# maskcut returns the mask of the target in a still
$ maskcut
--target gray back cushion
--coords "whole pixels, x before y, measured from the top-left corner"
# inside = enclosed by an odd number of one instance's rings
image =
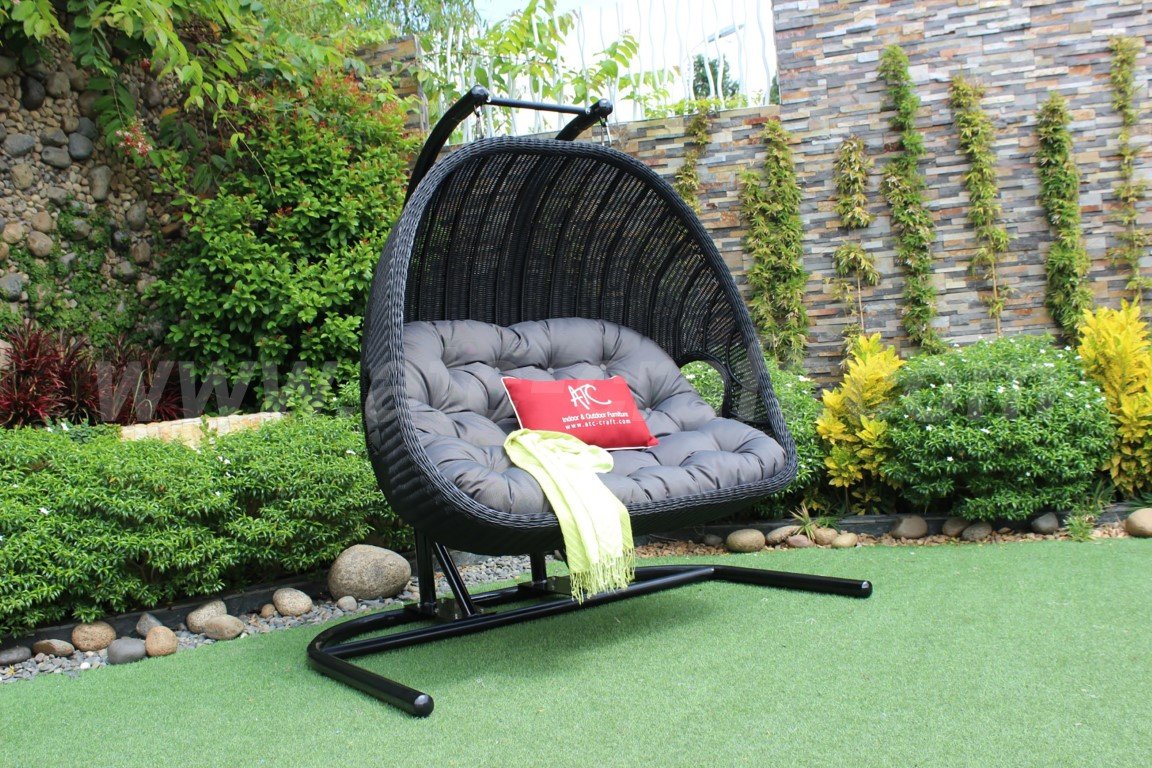
[[[492,508],[518,514],[538,514],[551,509],[535,479],[511,464],[502,446],[507,435],[519,426],[501,379],[506,376],[527,379],[603,379],[618,375],[625,379],[649,428],[661,443],[649,449],[613,451],[615,467],[601,479],[624,503],[629,505],[694,495],[764,480],[785,468],[784,452],[772,437],[739,422],[718,417],[681,374],[674,361],[654,342],[623,326],[601,320],[558,318],[504,327],[475,321],[411,322],[404,327],[405,392],[422,445],[438,471],[476,501]]]

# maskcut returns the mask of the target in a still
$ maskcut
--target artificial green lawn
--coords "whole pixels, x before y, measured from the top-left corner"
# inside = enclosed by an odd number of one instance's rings
[[[866,601],[716,583],[687,587],[662,594],[366,659],[365,664],[433,694],[437,709],[429,719],[414,719],[309,670],[303,649],[317,628],[279,632],[68,678],[50,677],[0,687],[0,765],[9,768],[68,766],[557,766],[1014,766],[1147,766],[1152,757],[1152,541],[1106,540],[1083,544],[1064,542],[772,552],[728,557],[726,563],[872,579],[876,594]]]

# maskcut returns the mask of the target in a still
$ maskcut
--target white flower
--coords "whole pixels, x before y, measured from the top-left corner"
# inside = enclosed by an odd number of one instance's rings
[[[356,455],[356,451],[352,449],[347,449],[345,452],[346,455]]]
[[[929,424],[930,425],[926,425],[925,430],[927,431],[931,431],[933,428],[933,426]]]
[[[40,507],[39,510],[40,514],[45,515],[49,515],[50,511],[46,508],[44,507]]]
[[[218,497],[222,496],[222,492],[220,490],[216,490],[214,494]]]
[[[68,432],[70,428],[67,422],[62,422],[60,425],[62,431],[64,432]]]
[[[952,456],[948,456],[947,458],[946,456],[946,461],[951,462],[953,462],[953,458]]]

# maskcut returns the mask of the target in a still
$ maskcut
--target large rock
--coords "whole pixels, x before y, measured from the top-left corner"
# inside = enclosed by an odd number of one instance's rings
[[[58,169],[68,169],[71,165],[72,159],[67,150],[59,147],[45,147],[41,153],[41,158],[45,164]]]
[[[817,527],[814,533],[814,537],[815,543],[821,546],[829,546],[834,541],[838,534],[837,530],[833,528],[823,527]]]
[[[25,75],[20,78],[21,94],[21,104],[27,111],[34,111],[39,109],[43,104],[46,98],[47,93],[43,83],[38,79],[31,75]]]
[[[190,632],[199,633],[203,633],[205,624],[209,619],[219,616],[227,615],[227,608],[225,604],[222,600],[214,600],[199,607],[188,614],[185,619],[185,623]]]
[[[7,56],[0,56],[0,77],[6,77],[16,72],[17,68],[17,63],[15,59]]]
[[[93,120],[88,117],[83,116],[78,119],[77,132],[89,139],[94,141],[98,138],[99,134],[97,127]]]
[[[339,609],[345,612],[355,612],[358,608],[358,601],[353,596],[344,596],[338,600],[336,604]]]
[[[109,647],[116,638],[116,631],[108,622],[98,621],[99,622],[78,624],[73,630],[71,640],[74,647],[81,652],[99,651]]]
[[[88,118],[95,118],[97,115],[96,108],[96,104],[100,97],[98,92],[89,90],[82,92],[77,101],[79,111],[82,116]]]
[[[293,617],[300,616],[312,610],[314,606],[312,598],[300,590],[292,588],[280,588],[273,595],[273,603],[280,615]]]
[[[964,518],[954,516],[946,519],[943,525],[942,530],[943,535],[953,538],[959,537],[965,529],[970,525],[970,521]]]
[[[233,639],[239,636],[244,630],[244,624],[239,618],[229,615],[218,615],[206,620],[203,626],[203,634],[212,639],[220,641]]]
[[[0,299],[10,302],[14,302],[19,301],[23,293],[25,282],[25,278],[20,273],[9,273],[0,277]]]
[[[728,550],[735,553],[747,553],[760,551],[765,545],[765,536],[761,531],[750,528],[736,530],[730,533],[725,540],[725,544]]]
[[[25,237],[25,228],[22,222],[16,221],[12,221],[6,223],[0,236],[6,243],[14,245],[19,243]]]
[[[37,654],[43,654],[60,657],[70,657],[75,653],[75,649],[73,645],[67,641],[56,639],[47,639],[36,642],[32,647],[32,651]]]
[[[135,627],[136,634],[142,637],[146,637],[153,628],[163,626],[162,622],[151,613],[144,613],[138,620]]]
[[[105,165],[94,167],[89,175],[89,191],[93,198],[97,202],[102,202],[106,200],[109,195],[111,181],[113,174],[111,168]]]
[[[912,539],[917,539],[922,538],[927,535],[928,529],[927,523],[925,519],[918,515],[907,515],[901,517],[895,526],[891,529],[890,534],[893,538]]]
[[[852,548],[858,545],[859,537],[855,532],[842,532],[832,542],[831,546],[838,549],[845,548]]]
[[[167,627],[160,625],[149,630],[145,638],[145,650],[148,656],[155,657],[171,655],[178,651],[178,639],[174,632]]]
[[[15,646],[10,648],[0,651],[0,666],[9,666],[21,663],[28,660],[32,657],[32,652],[27,646]]]
[[[1030,526],[1035,533],[1046,535],[1051,535],[1058,531],[1060,523],[1056,514],[1049,512],[1031,521]]]
[[[72,159],[79,161],[87,160],[94,153],[94,145],[92,140],[78,132],[74,132],[67,138],[67,146],[69,154]]]
[[[1125,521],[1125,530],[1130,536],[1142,538],[1148,538],[1152,537],[1152,508],[1142,508],[1131,513]]]
[[[19,163],[11,168],[11,175],[13,186],[18,190],[24,190],[29,188],[35,183],[36,177],[36,172],[33,166],[28,163]]]
[[[125,222],[131,230],[138,231],[143,229],[147,225],[149,211],[147,203],[142,201],[138,201],[129,208],[125,216]]]
[[[132,663],[142,660],[146,655],[146,646],[145,641],[137,638],[122,637],[114,641],[108,646],[107,661],[109,665],[115,665]]]
[[[50,236],[38,231],[34,231],[28,234],[27,243],[29,251],[35,256],[42,259],[51,253],[54,246],[54,241]]]
[[[35,148],[36,144],[36,140],[34,136],[23,133],[14,133],[8,135],[3,141],[3,149],[6,154],[13,158],[18,158],[30,154]]]
[[[55,98],[60,98],[68,95],[71,90],[71,84],[68,75],[63,72],[58,71],[49,74],[45,81],[45,89],[47,94]]]
[[[80,241],[86,239],[91,235],[93,230],[91,225],[86,219],[74,219],[72,222],[72,231],[70,236],[73,241]]]
[[[796,534],[787,538],[786,542],[789,547],[796,548],[807,548],[814,545],[812,541],[807,535],[801,534]]]
[[[788,525],[776,528],[769,532],[766,537],[766,543],[770,546],[775,546],[783,543],[791,536],[799,532],[801,526],[795,525]]]
[[[59,128],[55,128],[41,133],[41,142],[44,146],[63,147],[67,145],[67,136],[63,130]]]
[[[411,568],[407,560],[394,552],[380,547],[358,544],[350,547],[339,555],[330,570],[328,578],[329,593],[336,598],[351,596],[361,600],[394,597],[405,588],[411,578]]]
[[[988,538],[992,532],[992,527],[988,522],[980,521],[972,524],[966,528],[961,535],[961,538],[966,541],[981,541]]]
[[[47,234],[52,232],[56,229],[56,224],[55,220],[49,212],[45,211],[39,211],[31,217],[30,222],[33,229],[39,232]]]

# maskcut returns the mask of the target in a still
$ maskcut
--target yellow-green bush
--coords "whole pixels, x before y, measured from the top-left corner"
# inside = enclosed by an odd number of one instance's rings
[[[1119,310],[1103,308],[1085,313],[1080,329],[1080,343],[1078,351],[1087,374],[1098,382],[1104,394],[1116,431],[1112,455],[1106,466],[1118,490],[1127,497],[1152,488],[1152,346],[1147,323],[1142,320],[1139,305],[1124,303]]]
[[[828,447],[825,463],[829,484],[850,493],[858,512],[877,512],[883,499],[882,488],[885,481],[882,474],[883,465],[892,449],[887,422],[877,415],[896,395],[896,373],[904,364],[894,348],[883,344],[878,333],[870,336],[860,336],[852,341],[846,375],[840,386],[823,394],[824,409],[817,421],[817,431]]]

